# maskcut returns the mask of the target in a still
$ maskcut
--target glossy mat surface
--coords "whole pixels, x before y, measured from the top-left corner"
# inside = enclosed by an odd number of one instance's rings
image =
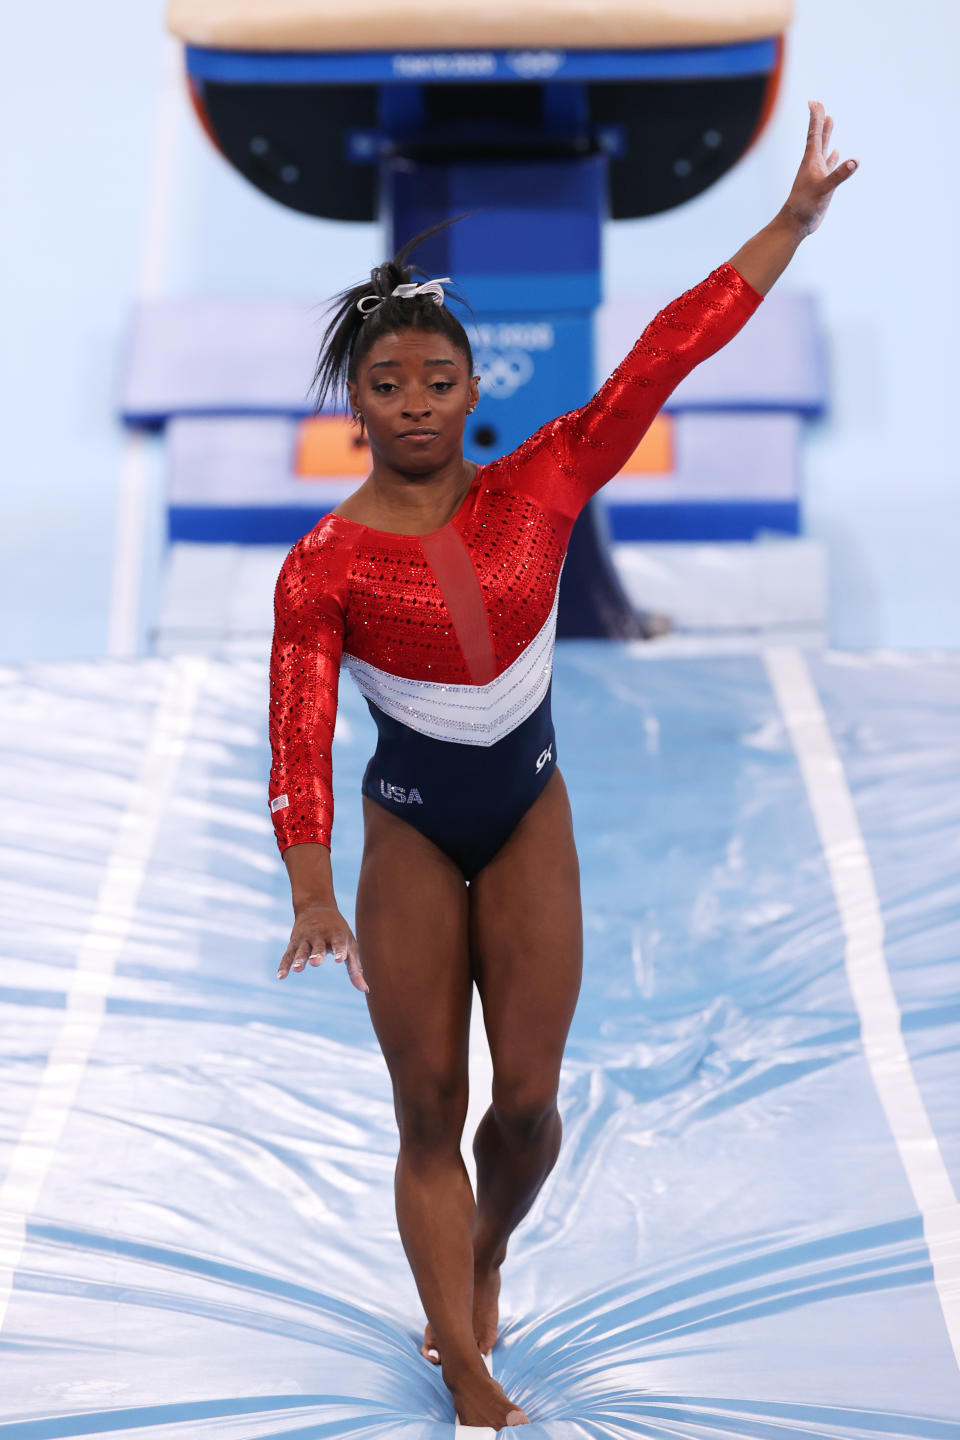
[[[566,1133],[558,1165],[510,1245],[494,1374],[534,1421],[524,1433],[536,1437],[947,1437],[960,1435],[959,1325],[960,1045],[960,660],[832,655],[651,660],[627,647],[587,642],[558,647],[554,697],[559,762],[572,793],[582,865],[586,939],[584,983],[566,1054],[560,1103]],[[289,929],[287,887],[266,811],[265,667],[259,660],[190,659],[13,668],[2,673],[2,903],[0,1139],[0,1436],[425,1437],[453,1434],[453,1408],[438,1371],[417,1354],[424,1321],[395,1227],[392,1180],[397,1144],[388,1076],[361,996],[334,963],[280,985],[274,972]],[[374,736],[364,704],[346,678],[335,749],[335,868],[341,905],[350,916],[361,843],[358,785]],[[862,1039],[891,1002],[904,1038]],[[903,1100],[906,1131],[895,1142],[888,1114]],[[815,756],[820,712],[835,751]],[[855,998],[850,979],[862,959],[868,981]]]

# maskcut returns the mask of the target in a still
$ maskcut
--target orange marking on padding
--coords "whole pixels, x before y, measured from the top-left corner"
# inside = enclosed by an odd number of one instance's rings
[[[367,442],[358,443],[359,432],[355,423],[343,417],[331,416],[311,416],[301,421],[297,430],[293,473],[299,478],[336,477],[368,474],[372,464],[371,453]]]
[[[619,474],[635,475],[639,473],[660,474],[673,472],[675,465],[673,417],[662,413],[656,416],[638,446]]]

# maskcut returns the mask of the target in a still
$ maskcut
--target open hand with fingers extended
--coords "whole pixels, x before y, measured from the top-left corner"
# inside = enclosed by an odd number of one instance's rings
[[[839,163],[839,150],[829,150],[833,121],[820,101],[809,101],[809,121],[804,153],[787,200],[771,221],[742,245],[729,262],[756,292],[765,296],[790,262],[800,243],[819,227],[835,190],[857,170],[859,162],[853,159]]]
[[[784,210],[796,223],[802,235],[808,235],[817,229],[825,215],[834,191],[857,170],[858,162],[854,158],[839,163],[839,151],[834,149],[828,153],[834,123],[821,102],[813,100],[808,102],[810,113],[805,150]]]
[[[350,927],[335,905],[330,903],[311,903],[298,910],[288,946],[284,953],[277,972],[279,978],[284,979],[291,971],[301,972],[308,963],[315,967],[321,965],[329,952],[337,962],[345,962],[351,982],[361,991],[367,992],[369,988],[364,978],[356,940]]]

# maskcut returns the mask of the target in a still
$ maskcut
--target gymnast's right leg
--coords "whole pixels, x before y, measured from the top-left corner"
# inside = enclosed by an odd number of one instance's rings
[[[367,999],[372,1021],[392,1081],[400,1144],[395,1181],[397,1217],[402,1242],[442,1358],[442,1373],[462,1424],[496,1427],[528,1421],[488,1372],[476,1342],[473,1324],[474,1259],[471,1232],[476,1202],[460,1149],[468,1102],[468,1050],[473,979],[468,943],[468,893],[462,872],[444,853],[415,828],[364,796],[365,843],[357,894],[355,930],[369,992]]]

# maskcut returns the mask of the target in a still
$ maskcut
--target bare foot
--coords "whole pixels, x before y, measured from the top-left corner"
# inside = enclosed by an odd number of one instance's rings
[[[473,1328],[479,1350],[484,1355],[488,1355],[496,1342],[498,1330],[498,1300],[500,1288],[500,1267],[475,1270],[474,1289]],[[420,1353],[434,1364],[441,1365],[442,1359],[433,1326],[428,1322],[425,1328],[423,1345]]]
[[[478,1355],[476,1365],[444,1366],[442,1373],[444,1381],[452,1393],[459,1422],[466,1426],[486,1426],[498,1429],[506,1425],[520,1425],[530,1423],[526,1414],[507,1397],[503,1388],[489,1375]]]

